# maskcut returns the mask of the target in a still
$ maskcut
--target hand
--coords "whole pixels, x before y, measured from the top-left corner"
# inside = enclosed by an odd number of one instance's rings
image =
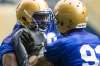
[[[41,42],[44,42],[44,37],[42,33],[40,32],[33,32],[26,29],[24,29],[21,34],[20,37],[21,41],[25,48],[29,56],[34,55],[38,55],[39,54],[42,47],[43,47],[43,43]]]
[[[23,30],[21,35],[20,36],[21,41],[25,48],[28,54],[31,55],[33,52],[34,54],[34,39],[31,34],[32,33],[27,32],[29,31]]]
[[[32,56],[30,56],[29,59],[29,66],[35,66],[38,61],[38,56],[34,55]]]

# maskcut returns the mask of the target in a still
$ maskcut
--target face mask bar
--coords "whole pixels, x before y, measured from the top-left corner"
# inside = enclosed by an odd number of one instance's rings
[[[33,13],[32,18],[33,22],[31,22],[36,24],[34,25],[37,25],[38,30],[42,31],[46,31],[47,27],[48,29],[48,25],[51,21],[52,19],[53,21],[53,16],[52,18],[53,14],[52,11],[48,9],[48,10],[41,11]]]

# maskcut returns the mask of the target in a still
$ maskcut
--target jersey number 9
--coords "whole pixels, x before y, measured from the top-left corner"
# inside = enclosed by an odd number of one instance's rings
[[[100,65],[99,65],[100,61],[96,56],[96,54],[100,54],[100,45],[97,45],[95,49],[94,49],[88,44],[84,45],[80,48],[81,58],[87,63],[83,63],[82,66],[96,66],[100,66]],[[93,64],[89,64],[88,62],[93,62]]]

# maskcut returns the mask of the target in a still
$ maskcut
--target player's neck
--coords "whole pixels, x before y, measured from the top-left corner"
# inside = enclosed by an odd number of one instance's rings
[[[68,35],[75,32],[80,32],[84,30],[83,28],[78,28],[80,29],[73,29],[64,33],[60,33],[64,36],[67,36]]]

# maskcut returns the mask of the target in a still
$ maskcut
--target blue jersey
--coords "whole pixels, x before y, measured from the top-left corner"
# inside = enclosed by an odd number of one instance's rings
[[[2,66],[2,57],[4,54],[9,52],[10,53],[14,51],[12,46],[11,45],[10,39],[11,40],[10,36],[9,36],[5,39],[5,43],[4,41],[0,47],[0,66]]]
[[[57,40],[57,35],[58,37],[59,33],[57,30],[56,24],[55,20],[51,20],[53,21],[49,24],[48,23],[48,28],[46,32],[45,31],[47,42],[47,43],[51,43]]]
[[[11,40],[13,35],[15,35],[13,34],[21,28],[23,27],[18,23],[14,26],[13,31],[9,36],[8,36],[4,39],[0,47],[0,66],[4,66],[2,64],[2,58],[4,54],[9,53],[14,53],[14,49],[12,45],[12,40]]]
[[[94,35],[83,30],[77,30],[73,31],[66,36],[62,37],[60,37],[57,41],[50,43],[48,43],[46,47],[45,46],[46,52],[44,53],[46,58],[51,62],[55,65],[53,66],[100,66],[100,41],[97,36]]]
[[[9,34],[8,38],[7,36],[5,40],[4,38],[4,42],[3,40],[1,47],[0,45],[0,66],[2,66],[2,56],[7,53],[9,52],[10,53],[14,53],[14,49],[12,43],[12,39],[13,41],[12,37],[15,33],[16,32],[20,29],[24,27],[18,23],[15,24],[17,25],[15,25],[13,30],[11,34],[10,36]],[[47,36],[48,37],[52,34],[53,34],[53,36],[50,38],[48,38],[49,42],[48,40],[49,43],[52,37],[53,38],[55,36],[56,36],[57,31],[56,30],[55,21],[53,19],[49,25],[48,23],[48,28],[46,32],[45,33]]]

